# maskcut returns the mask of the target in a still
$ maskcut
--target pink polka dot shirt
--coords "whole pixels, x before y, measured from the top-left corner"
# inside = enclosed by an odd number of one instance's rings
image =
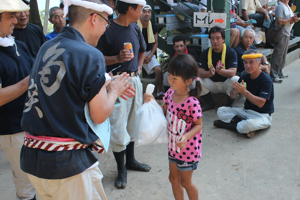
[[[191,130],[193,123],[202,117],[202,110],[199,102],[197,98],[190,96],[182,103],[175,103],[173,100],[173,95],[175,91],[170,88],[165,94],[164,99],[163,97],[164,102],[167,106],[167,113],[166,115],[168,123],[168,132],[169,138],[168,145],[169,155],[179,160],[189,162],[195,162],[200,160],[201,154],[202,130],[194,136],[194,137],[187,141],[186,149],[181,149],[176,146],[176,139],[180,136]]]

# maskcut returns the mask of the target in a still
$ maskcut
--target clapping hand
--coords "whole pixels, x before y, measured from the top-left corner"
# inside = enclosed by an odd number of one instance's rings
[[[215,69],[213,65],[212,64],[209,70],[210,75],[213,76],[215,75]]]
[[[234,82],[233,85],[234,90],[239,93],[242,94],[246,91],[246,89],[245,84],[243,79],[241,84],[237,82]]]
[[[135,97],[135,89],[133,88],[131,83],[127,84],[130,80],[129,74],[125,73],[112,77],[112,74],[110,74],[112,78],[112,81],[108,84],[107,89],[108,91],[112,91],[116,92],[116,94],[125,100],[127,100],[127,98],[125,97],[132,98],[134,95]]]
[[[223,68],[224,64],[219,60],[217,63],[216,68],[216,72],[219,73]]]

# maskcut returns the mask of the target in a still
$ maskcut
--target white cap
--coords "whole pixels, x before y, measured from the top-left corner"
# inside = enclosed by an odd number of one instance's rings
[[[0,13],[7,12],[18,12],[27,11],[31,8],[25,4],[22,0],[1,0],[0,3]]]

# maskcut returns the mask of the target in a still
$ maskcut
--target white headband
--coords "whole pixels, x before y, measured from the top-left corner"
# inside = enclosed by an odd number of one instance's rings
[[[105,4],[99,4],[91,2],[79,0],[65,0],[64,3],[64,17],[68,14],[69,8],[70,5],[74,5],[84,7],[84,8],[94,10],[100,12],[107,12],[110,16],[113,12],[112,8]]]
[[[137,4],[142,6],[146,6],[147,5],[145,0],[118,0],[126,3],[135,4]]]
[[[150,5],[145,5],[142,10],[144,11],[144,10],[148,9],[152,11],[152,9]]]

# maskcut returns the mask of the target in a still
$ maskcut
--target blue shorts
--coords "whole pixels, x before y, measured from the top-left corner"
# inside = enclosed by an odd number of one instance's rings
[[[177,165],[177,169],[180,171],[185,171],[196,170],[198,165],[198,162],[200,161],[194,162],[195,161],[191,162],[188,162],[179,160],[169,155],[168,157],[169,161],[169,162],[174,163],[178,164]]]

